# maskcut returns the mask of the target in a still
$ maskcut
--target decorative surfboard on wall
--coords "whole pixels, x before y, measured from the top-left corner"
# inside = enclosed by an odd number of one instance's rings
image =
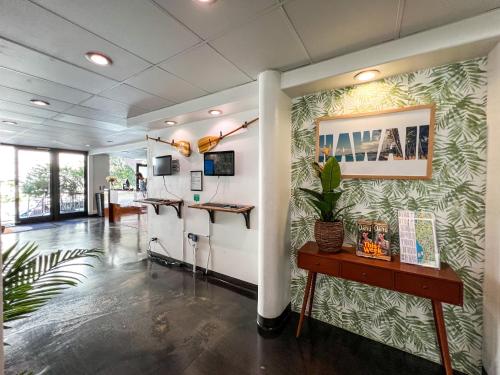
[[[182,155],[188,158],[191,154],[191,149],[190,142],[186,141],[174,141],[176,140],[167,141],[163,140],[159,137],[153,138],[155,137],[150,137],[146,134],[146,140],[151,140],[167,144],[173,147]]]
[[[434,135],[434,126],[435,108],[434,104],[428,104],[374,112],[330,117],[321,117],[316,120],[316,157],[319,163],[323,163],[330,157],[335,157],[340,164],[343,178],[398,179],[430,179],[432,175],[432,162]]]
[[[257,121],[259,119],[254,117],[254,119],[246,122],[237,128],[223,135],[221,131],[219,136],[210,135],[202,138],[198,140],[198,149],[199,153],[205,153],[210,151],[216,147],[222,139],[242,129],[247,128],[251,124]]]

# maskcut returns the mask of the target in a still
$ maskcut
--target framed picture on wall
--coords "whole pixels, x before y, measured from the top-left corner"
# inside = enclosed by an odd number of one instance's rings
[[[375,112],[329,117],[321,117],[316,120],[316,160],[321,164],[331,157],[335,157],[340,164],[343,178],[390,179],[430,179],[432,175],[432,163],[434,136],[435,105],[429,104],[394,109]]]
[[[191,191],[202,191],[203,189],[203,171],[191,171]]]

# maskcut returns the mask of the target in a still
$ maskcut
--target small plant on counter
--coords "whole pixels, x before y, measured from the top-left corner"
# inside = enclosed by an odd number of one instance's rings
[[[316,241],[320,250],[328,252],[337,252],[341,250],[344,237],[344,232],[341,212],[352,206],[348,206],[338,209],[337,204],[343,192],[339,188],[341,180],[341,173],[339,164],[334,157],[330,157],[323,166],[317,163],[312,164],[321,182],[322,191],[318,192],[310,189],[302,188],[300,189],[308,195],[308,203],[317,211],[319,218],[316,222],[314,231]]]
[[[110,185],[110,189],[113,189],[114,188],[114,184],[117,183],[118,179],[116,177],[112,176],[108,176],[107,175],[106,180]]]

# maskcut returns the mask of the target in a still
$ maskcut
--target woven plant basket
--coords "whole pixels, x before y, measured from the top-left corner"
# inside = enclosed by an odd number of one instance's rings
[[[319,250],[325,252],[337,252],[341,251],[344,238],[344,233],[343,222],[339,221],[335,222],[325,222],[318,220],[315,223],[315,238],[318,245]]]

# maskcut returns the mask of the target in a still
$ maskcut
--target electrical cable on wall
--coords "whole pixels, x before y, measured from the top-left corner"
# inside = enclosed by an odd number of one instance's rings
[[[177,195],[173,193],[168,190],[165,178],[165,176],[163,176],[163,179],[164,187],[167,193],[175,197],[180,200],[182,200],[182,198]]]
[[[218,176],[218,179],[215,193],[212,196],[207,202],[211,202],[213,198],[217,195],[219,188],[220,180],[220,176]]]
[[[211,237],[210,235],[206,236],[208,237],[209,250],[207,258],[206,268],[205,271],[205,275],[208,275],[208,270],[210,259],[211,254],[212,250],[211,243]]]

